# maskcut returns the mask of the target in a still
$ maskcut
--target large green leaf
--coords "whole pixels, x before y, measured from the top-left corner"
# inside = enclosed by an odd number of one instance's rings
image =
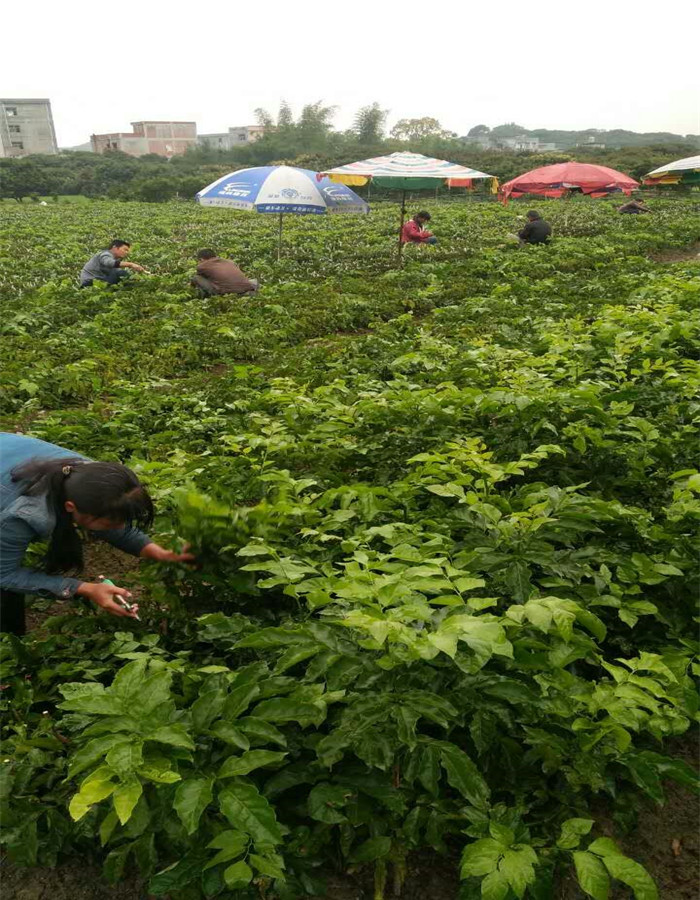
[[[596,839],[590,843],[587,849],[590,852],[602,857],[607,856],[617,856],[622,855],[622,852],[614,840],[608,837],[602,837]]]
[[[464,880],[469,877],[487,875],[497,869],[499,860],[504,851],[503,845],[492,838],[485,838],[476,841],[466,846],[461,856],[461,876]]]
[[[137,771],[143,760],[143,745],[141,740],[137,740],[126,743],[120,743],[109,750],[106,756],[106,762],[123,780]]]
[[[478,808],[484,808],[488,806],[490,795],[489,787],[474,763],[466,753],[454,745],[443,742],[440,746],[440,756],[441,762],[446,771],[449,783],[455,788],[474,806]]]
[[[504,874],[497,870],[487,875],[482,881],[481,886],[481,895],[484,900],[506,900],[509,892],[509,884]]]
[[[117,786],[113,794],[113,800],[114,808],[122,826],[128,822],[143,790],[141,782],[136,776]]]
[[[158,861],[155,845],[155,834],[151,832],[143,835],[131,845],[140,873],[142,877],[149,877],[154,871]]]
[[[291,647],[280,656],[273,672],[277,675],[281,674],[298,664],[316,655],[325,648],[319,643],[318,645],[303,645],[299,647]]]
[[[144,679],[147,663],[147,659],[140,659],[126,664],[118,671],[114,678],[110,687],[110,693],[118,696],[129,703],[133,698],[139,689]]]
[[[387,856],[391,850],[392,842],[390,837],[386,836],[369,838],[352,851],[351,860],[357,864],[365,864]]]
[[[355,743],[354,748],[356,755],[361,759],[371,768],[376,768],[386,772],[393,765],[396,747],[394,742],[378,728],[373,728],[367,730]]]
[[[240,716],[260,693],[260,689],[258,685],[254,683],[247,683],[233,689],[226,698],[223,710],[223,717],[228,720],[234,720]]]
[[[108,842],[118,823],[118,818],[114,809],[110,809],[100,824],[99,833],[101,846],[104,847]]]
[[[213,796],[212,791],[213,779],[200,776],[181,781],[176,789],[173,806],[188,834],[193,834],[197,829],[202,814],[211,801]]]
[[[68,775],[71,779],[100,760],[104,759],[111,749],[122,744],[128,744],[132,741],[129,735],[121,734],[111,734],[95,738],[74,753],[70,760]]]
[[[219,833],[208,845],[208,849],[219,849],[219,852],[203,868],[208,869],[221,863],[230,861],[242,855],[248,847],[250,840],[248,835],[237,830],[230,830]]]
[[[658,900],[658,891],[654,881],[645,868],[635,861],[623,855],[605,855],[602,860],[611,876],[629,886],[633,890],[636,900]]]
[[[159,727],[145,736],[146,740],[190,750],[194,750],[195,745],[192,739],[183,725],[179,723],[176,723],[171,725]]]
[[[506,850],[499,864],[499,869],[506,878],[514,894],[521,900],[525,895],[528,888],[535,880],[534,867],[537,863],[537,855],[530,845],[521,845]]]
[[[189,852],[180,860],[153,876],[148,885],[148,892],[156,896],[161,896],[183,889],[200,877],[203,866],[206,861],[207,852],[201,849],[196,849]]]
[[[228,887],[232,889],[238,889],[246,887],[252,879],[253,875],[252,870],[245,861],[241,860],[228,867],[224,872],[224,879]]]
[[[171,763],[167,758],[151,748],[147,746],[143,764],[138,769],[139,775],[149,780],[159,784],[170,784],[181,780],[180,774],[171,768]]]
[[[287,755],[285,752],[281,752],[266,750],[252,750],[242,754],[241,756],[231,756],[226,759],[219,770],[217,777],[220,779],[236,776],[246,775],[258,768],[275,763],[281,762]]]
[[[102,777],[93,777],[82,783],[80,791],[74,795],[69,804],[69,811],[72,819],[77,822],[86,815],[92,805],[112,795],[117,786],[111,779],[110,772],[106,772]]]
[[[210,733],[226,743],[245,751],[249,749],[250,745],[250,741],[241,729],[226,721],[220,720],[211,725]]]
[[[102,869],[102,875],[105,881],[110,884],[115,885],[122,879],[127,859],[132,848],[131,844],[127,843],[111,851],[105,859]]]
[[[598,857],[585,851],[578,851],[573,853],[573,857],[578,881],[582,889],[595,900],[608,900],[610,889],[610,880],[604,865]]]
[[[282,843],[282,832],[275,816],[274,810],[267,801],[252,784],[241,781],[229,786],[219,794],[219,804],[221,810],[233,827],[247,833],[257,842],[264,842],[274,845]]]
[[[149,715],[170,698],[170,687],[172,679],[172,673],[168,670],[160,670],[148,676],[142,683],[131,701],[130,709],[143,720],[147,722]]]
[[[308,812],[313,819],[329,824],[336,824],[347,821],[346,815],[342,812],[352,795],[352,791],[343,786],[324,782],[315,786],[310,792],[307,802]]]
[[[325,713],[312,703],[279,698],[266,700],[258,704],[253,711],[254,717],[273,723],[297,722],[303,727],[322,721]]]
[[[593,824],[593,820],[580,818],[572,818],[565,821],[561,827],[561,834],[557,842],[557,846],[561,849],[570,850],[577,848],[580,843],[581,837],[589,833]]]
[[[250,853],[249,861],[256,870],[261,874],[274,879],[285,880],[284,867],[284,862],[281,856],[277,854],[268,854],[264,856],[254,853]]]
[[[195,733],[200,733],[208,730],[212,722],[221,715],[226,697],[222,690],[210,690],[200,695],[197,700],[191,706],[192,722]]]
[[[431,795],[438,796],[440,773],[440,746],[434,743],[430,743],[420,746],[416,752],[420,753],[417,769],[417,775],[420,782]]]
[[[113,716],[128,713],[124,700],[120,697],[107,692],[101,684],[93,683],[83,684],[79,683],[73,684],[63,684],[59,689],[66,699],[58,706],[63,709],[87,714]]]
[[[283,733],[272,724],[260,718],[253,716],[241,717],[236,722],[236,727],[240,729],[250,740],[252,744],[273,743],[283,747],[287,747],[287,741]]]

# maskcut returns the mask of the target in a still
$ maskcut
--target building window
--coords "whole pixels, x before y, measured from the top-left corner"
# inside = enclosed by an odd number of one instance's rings
[[[20,126],[16,125],[9,125],[8,128],[9,132],[14,133],[20,133],[21,130]]]
[[[12,141],[11,144],[12,148],[19,149],[21,150],[25,148],[23,142],[17,141],[18,142]]]
[[[238,140],[241,141],[246,141],[246,133],[244,132],[239,132],[238,136]]]
[[[15,107],[6,107],[5,110],[6,114],[8,117],[12,117],[17,116],[17,108]]]

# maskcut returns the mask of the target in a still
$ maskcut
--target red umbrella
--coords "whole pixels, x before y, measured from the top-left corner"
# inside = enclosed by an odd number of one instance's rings
[[[557,198],[563,196],[569,189],[579,189],[583,193],[595,197],[603,196],[611,192],[619,191],[628,194],[639,187],[639,183],[625,174],[601,165],[580,163],[572,161],[541,167],[521,175],[502,185],[500,193],[505,202],[510,196],[518,197],[524,194],[539,194],[546,197]]]

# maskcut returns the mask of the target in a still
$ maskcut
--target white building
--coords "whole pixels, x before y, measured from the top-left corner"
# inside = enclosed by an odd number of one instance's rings
[[[254,125],[242,126],[229,127],[228,131],[223,133],[205,134],[198,135],[197,139],[197,143],[210,149],[225,150],[229,150],[235,147],[251,143],[263,136],[265,130],[264,126]]]

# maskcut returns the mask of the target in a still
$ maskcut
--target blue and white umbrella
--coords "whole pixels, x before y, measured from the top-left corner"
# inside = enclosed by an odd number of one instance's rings
[[[330,178],[318,176],[314,171],[286,166],[265,166],[239,170],[224,176],[197,193],[196,198],[201,205],[227,207],[244,210],[254,210],[261,213],[323,214],[330,213],[367,213],[370,209],[366,202],[345,185],[334,183]]]
[[[202,205],[278,214],[279,218],[278,239],[278,260],[281,256],[283,215],[289,213],[298,215],[336,213],[369,213],[369,205],[345,185],[332,182],[330,178],[309,170],[286,166],[265,166],[239,170],[224,176],[197,193],[196,200]]]

